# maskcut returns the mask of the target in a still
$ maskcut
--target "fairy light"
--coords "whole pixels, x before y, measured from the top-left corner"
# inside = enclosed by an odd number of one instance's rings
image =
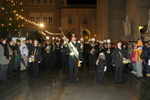
[[[22,16],[23,15],[18,14],[16,10],[10,12],[16,13],[15,14],[15,15],[17,19],[17,20],[22,19],[27,22],[29,23],[40,27],[41,25],[41,24],[36,23],[29,20]],[[7,0],[5,1],[9,1],[13,4],[11,5],[14,6],[18,4],[19,5],[17,6],[23,5],[22,1],[21,3],[17,4],[19,3],[17,2],[12,1],[14,0]],[[51,35],[52,35],[52,33],[48,31],[44,31],[47,33]],[[43,32],[39,32],[43,35],[45,36],[47,35]],[[24,27],[24,25],[18,25],[18,27],[22,27],[20,26]],[[0,9],[5,10],[5,8],[3,7]],[[4,24],[1,24],[1,26],[4,26]],[[25,10],[21,9],[22,12]],[[12,20],[12,18],[8,19],[11,20]],[[9,25],[12,25],[10,22]],[[7,11],[6,13],[8,13]],[[15,5],[15,3],[16,3],[16,4]]]

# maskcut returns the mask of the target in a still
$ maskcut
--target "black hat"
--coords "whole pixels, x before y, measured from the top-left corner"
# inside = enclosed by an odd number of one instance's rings
[[[72,33],[72,37],[76,37],[76,34],[74,33]]]
[[[16,42],[22,42],[18,39],[16,39]]]

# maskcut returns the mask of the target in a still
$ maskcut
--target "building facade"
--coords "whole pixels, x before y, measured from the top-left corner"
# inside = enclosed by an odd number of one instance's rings
[[[97,0],[97,33],[98,35],[96,36],[100,37],[101,40],[105,39],[110,38],[108,39],[115,40],[121,38],[127,40],[133,41],[139,39],[137,38],[141,38],[141,34],[139,28],[141,25],[145,26],[148,24],[148,20],[149,14],[148,16],[148,11],[150,8],[150,0]],[[123,23],[123,21],[125,21],[126,16],[128,16],[130,24],[131,24],[131,34],[125,35]],[[102,17],[99,17],[100,16]]]
[[[25,13],[24,14],[25,18],[29,19],[29,20],[38,24],[42,23],[43,25],[44,23],[44,27],[42,28],[39,27],[28,23],[26,23],[25,28],[28,29],[45,30],[52,32],[59,32],[58,27],[60,27],[60,8],[63,3],[63,0],[24,0],[24,9]]]
[[[69,37],[73,31],[76,33],[78,38],[80,38],[80,34],[82,30],[83,37],[86,41],[87,40],[90,38],[95,36],[96,32],[96,9],[95,5],[83,5],[79,4],[81,5],[68,5],[61,8],[61,26],[64,31],[66,35],[67,36]]]
[[[25,28],[27,29],[48,30],[49,32],[56,33],[60,32],[61,31],[57,28],[62,27],[64,34],[69,37],[71,32],[75,32],[76,33],[78,38],[80,38],[81,29],[82,27],[82,32],[84,35],[83,39],[84,37],[87,41],[88,38],[95,38],[100,40],[111,39],[112,41],[120,38],[124,38],[129,39],[129,37],[133,37],[129,40],[136,40],[136,39],[141,37],[141,34],[139,30],[139,26],[142,25],[147,25],[148,21],[148,11],[150,8],[150,0],[97,0],[97,1],[96,5],[86,4],[67,4],[67,0],[24,0],[25,8],[24,12],[25,10],[24,16],[28,19],[39,24],[42,23],[44,24],[44,28],[42,28],[26,23]],[[127,15],[131,24],[131,34],[127,35],[125,35],[123,23],[123,20],[124,22]]]

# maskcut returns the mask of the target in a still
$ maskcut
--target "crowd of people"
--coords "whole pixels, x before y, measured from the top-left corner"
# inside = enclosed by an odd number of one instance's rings
[[[143,77],[143,70],[146,70],[146,75],[150,77],[150,41],[146,42],[142,42],[139,38],[137,41],[133,42],[125,42],[119,41],[115,43],[111,43],[106,41],[104,42],[100,42],[93,40],[92,40],[88,42],[81,41],[77,41],[76,38],[75,33],[71,38],[71,42],[65,41],[65,40],[61,42],[56,40],[47,40],[42,43],[39,43],[38,40],[22,40],[22,41],[18,39],[15,41],[4,39],[1,39],[0,46],[0,80],[4,80],[12,76],[15,72],[15,70],[20,70],[20,72],[25,72],[28,68],[33,70],[33,79],[37,80],[39,75],[39,65],[41,62],[43,67],[44,65],[46,69],[49,70],[60,65],[62,70],[66,70],[70,71],[70,83],[77,83],[78,81],[78,72],[79,68],[81,70],[85,68],[85,67],[88,68],[90,73],[96,73],[96,80],[97,84],[102,83],[100,84],[104,84],[104,73],[105,71],[109,72],[113,69],[115,69],[114,81],[116,85],[119,84],[123,84],[122,75],[124,67],[127,67],[132,68],[132,73],[138,77]],[[123,60],[125,59],[129,59],[132,61],[124,65]]]

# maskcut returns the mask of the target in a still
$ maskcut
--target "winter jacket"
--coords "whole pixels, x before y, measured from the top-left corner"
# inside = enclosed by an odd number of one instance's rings
[[[137,53],[135,54],[136,56],[136,60],[141,60],[142,61],[142,59],[140,57],[141,53],[142,55],[142,51],[143,47],[142,49],[143,45],[142,41],[138,41],[137,46],[138,47],[133,50]]]
[[[136,63],[136,55],[135,57],[136,52],[134,50],[130,56],[132,63]]]
[[[127,54],[124,48],[119,49],[119,48],[114,49],[113,53],[112,53],[112,62],[115,65],[115,67],[123,67],[124,65],[122,61],[123,61],[123,58],[127,58]],[[121,52],[119,53],[119,52]],[[120,54],[121,53],[121,55]],[[121,55],[123,55],[121,56]],[[122,58],[123,57],[123,58]]]
[[[20,51],[21,55],[25,55],[28,56],[29,52],[26,44],[21,44],[20,47]]]
[[[100,59],[97,66],[97,71],[104,71],[104,67],[106,66],[106,60],[102,59]]]
[[[0,43],[0,64],[8,64],[9,63],[9,59],[6,58],[6,56],[4,56],[4,48]]]

